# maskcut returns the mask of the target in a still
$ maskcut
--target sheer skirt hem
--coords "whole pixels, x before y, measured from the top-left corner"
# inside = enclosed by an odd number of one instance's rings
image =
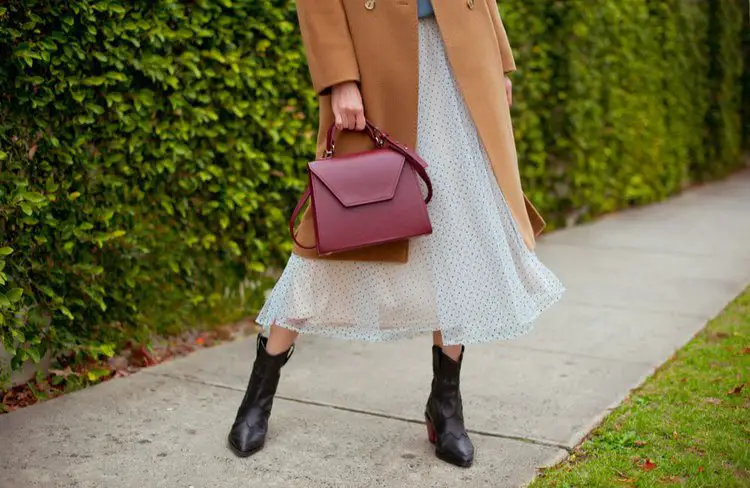
[[[473,345],[486,343],[492,341],[512,340],[524,336],[533,330],[535,321],[549,308],[560,299],[565,290],[561,290],[556,295],[548,297],[547,303],[523,321],[510,328],[502,327],[497,328],[495,333],[488,335],[487,330],[473,338],[471,334],[463,334],[462,339],[454,338],[449,329],[445,329],[417,321],[413,322],[405,322],[393,327],[378,323],[377,328],[364,329],[361,324],[334,323],[327,321],[319,323],[311,322],[307,319],[300,319],[265,317],[256,319],[256,323],[262,327],[265,335],[269,335],[272,324],[303,335],[321,336],[339,340],[360,341],[384,343],[413,338],[433,332],[443,332],[443,344],[448,346],[455,345]],[[302,326],[297,325],[301,320],[305,320],[306,324]]]

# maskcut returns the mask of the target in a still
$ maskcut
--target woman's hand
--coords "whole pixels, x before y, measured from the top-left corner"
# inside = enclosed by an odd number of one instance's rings
[[[509,108],[513,103],[512,90],[512,82],[509,77],[505,76],[505,86],[506,96]]]
[[[331,99],[332,109],[334,116],[337,129],[342,130],[364,130],[365,126],[365,118],[362,97],[358,86],[356,82],[345,82],[332,87]]]

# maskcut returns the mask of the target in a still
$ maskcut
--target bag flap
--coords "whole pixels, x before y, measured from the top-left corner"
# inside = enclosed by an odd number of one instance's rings
[[[393,198],[406,159],[402,154],[386,149],[381,149],[368,152],[315,161],[307,164],[312,176],[324,184],[345,207],[350,207],[389,200]]]

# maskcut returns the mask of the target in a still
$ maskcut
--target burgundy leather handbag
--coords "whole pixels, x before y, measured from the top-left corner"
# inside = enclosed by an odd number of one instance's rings
[[[309,184],[299,201],[290,220],[290,232],[297,245],[306,249],[316,248],[319,255],[327,255],[410,238],[431,233],[432,229],[426,206],[432,197],[432,184],[425,170],[427,165],[416,153],[397,142],[368,122],[365,129],[377,147],[369,151],[334,158],[335,142],[335,126],[330,127],[327,136],[327,149],[322,159],[308,163]],[[311,199],[311,209],[313,213],[316,242],[315,246],[303,246],[296,238],[294,227],[296,219],[308,199]],[[425,183],[427,195],[423,197],[418,177]]]

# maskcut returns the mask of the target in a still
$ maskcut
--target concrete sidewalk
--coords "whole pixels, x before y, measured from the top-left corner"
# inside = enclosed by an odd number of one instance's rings
[[[282,381],[266,449],[250,459],[236,459],[225,447],[225,436],[241,397],[254,356],[252,339],[206,350],[186,358],[0,417],[0,488],[33,487],[331,487],[521,487],[534,477],[535,468],[561,460],[604,415],[711,319],[750,282],[750,171],[723,182],[696,189],[665,203],[608,217],[594,224],[555,233],[543,239],[538,252],[569,288],[564,301],[544,316],[533,333],[517,341],[471,348],[467,351],[463,387],[466,415],[478,451],[475,466],[468,471],[448,466],[434,458],[421,422],[431,374],[429,337],[386,345],[334,342],[313,338],[302,339]]]

